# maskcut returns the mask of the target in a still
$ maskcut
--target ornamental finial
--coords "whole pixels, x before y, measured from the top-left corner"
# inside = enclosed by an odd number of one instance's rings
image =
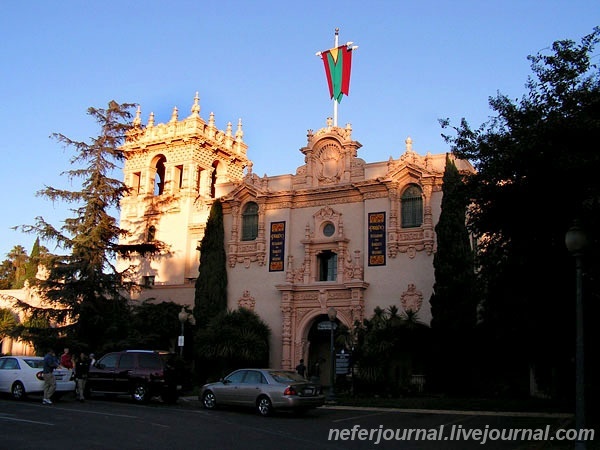
[[[192,114],[191,117],[200,117],[199,112],[200,114],[199,95],[198,91],[197,90],[195,95],[194,102],[194,103],[191,109]]]
[[[139,105],[138,105],[135,118],[134,118],[133,122],[133,126],[136,127],[136,128],[141,126],[141,109]]]
[[[235,136],[237,141],[242,142],[243,140],[243,134],[244,134],[242,130],[242,120],[243,119],[239,118],[236,132]]]

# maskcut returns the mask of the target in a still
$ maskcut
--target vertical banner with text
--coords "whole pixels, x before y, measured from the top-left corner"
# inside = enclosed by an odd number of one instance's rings
[[[270,227],[270,242],[269,265],[269,271],[284,271],[285,231],[285,221],[281,221],[279,222],[271,222]]]
[[[368,266],[382,266],[386,264],[386,212],[368,213]]]

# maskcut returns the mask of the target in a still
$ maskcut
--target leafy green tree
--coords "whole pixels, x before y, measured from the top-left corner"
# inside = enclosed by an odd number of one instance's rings
[[[154,303],[150,300],[148,300],[132,308],[132,321],[130,329],[129,342],[125,347],[145,349],[161,349],[165,350],[174,347],[175,340],[180,333],[180,324],[178,315],[181,310],[181,305],[171,302],[166,302]]]
[[[14,267],[12,263],[9,259],[4,259],[0,264],[0,290],[7,290],[12,288],[15,278],[15,274]]]
[[[469,375],[471,373],[475,355],[473,351],[477,304],[476,282],[473,253],[466,225],[467,198],[461,176],[453,161],[447,156],[444,176],[440,218],[436,226],[437,248],[433,261],[435,276],[435,281],[431,298],[432,317],[431,324],[433,342],[428,384],[438,390],[449,391],[463,390],[473,385]],[[446,371],[446,367],[460,367],[460,370]]]
[[[200,260],[198,277],[195,286],[195,303],[194,314],[197,324],[201,327],[208,323],[210,319],[227,310],[227,285],[226,256],[224,244],[223,212],[220,200],[216,199],[211,208],[207,222],[205,232],[200,244]]]
[[[199,330],[196,335],[195,348],[200,359],[199,368],[199,379],[204,380],[217,379],[225,375],[232,370],[244,367],[267,367],[269,362],[269,342],[271,331],[267,324],[254,312],[245,308],[238,308],[237,310],[220,312],[210,320],[206,327]]]
[[[120,200],[128,188],[120,181],[110,176],[124,156],[120,148],[131,125],[131,108],[135,105],[110,101],[107,109],[90,107],[87,112],[100,126],[100,135],[89,142],[75,141],[59,133],[52,134],[54,138],[68,148],[74,148],[75,156],[70,160],[74,168],[65,172],[69,179],[82,179],[81,190],[77,191],[48,187],[38,192],[38,196],[44,197],[52,201],[62,201],[73,204],[73,216],[65,220],[62,228],[56,228],[38,216],[35,225],[21,226],[23,231],[37,234],[42,239],[56,242],[57,247],[70,253],[48,257],[49,274],[47,279],[37,281],[48,306],[41,308],[22,303],[21,307],[30,313],[32,321],[44,320],[55,326],[45,330],[56,335],[66,335],[72,345],[101,351],[107,344],[126,338],[130,321],[127,299],[122,295],[134,286],[127,281],[129,273],[117,271],[113,263],[119,250],[118,238],[126,232],[118,227],[116,219],[110,215],[110,208],[118,208]]]
[[[600,154],[592,143],[600,140],[600,73],[593,61],[594,50],[599,40],[600,28],[596,28],[578,44],[571,40],[556,41],[546,53],[528,57],[534,74],[527,82],[528,93],[518,102],[500,94],[489,102],[496,115],[477,129],[472,129],[463,117],[459,127],[451,127],[448,120],[441,121],[442,127],[454,129],[456,136],[445,136],[457,157],[472,160],[477,170],[467,181],[472,203],[468,219],[469,229],[479,238],[478,273],[486,291],[481,313],[481,330],[488,346],[490,373],[495,375],[498,389],[525,392],[529,386],[528,370],[533,367],[551,374],[551,390],[570,393],[573,377],[572,359],[575,345],[574,320],[574,262],[565,247],[565,232],[577,217],[589,232],[600,230],[600,184],[596,181],[600,166]],[[598,235],[592,233],[587,251],[585,316],[589,319],[598,315],[599,294]],[[587,323],[586,355],[597,355],[599,351],[588,351],[599,342],[597,328]]]

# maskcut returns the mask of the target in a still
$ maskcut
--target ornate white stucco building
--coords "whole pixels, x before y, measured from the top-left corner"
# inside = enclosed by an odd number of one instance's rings
[[[324,128],[308,131],[306,145],[301,149],[306,161],[295,173],[260,177],[253,173],[240,119],[234,132],[230,122],[224,131],[216,128],[212,112],[207,122],[200,116],[200,102],[197,94],[188,117],[179,120],[177,107],[168,123],[155,124],[153,113],[144,127],[139,108],[133,130],[123,148],[126,154],[124,181],[133,190],[121,203],[121,226],[132,233],[123,243],[135,243],[156,239],[170,245],[169,255],[154,259],[133,260],[138,270],[139,283],[154,286],[136,295],[136,301],[150,298],[193,306],[195,280],[198,273],[199,254],[198,249],[213,200],[221,198],[224,214],[225,242],[228,264],[228,308],[242,306],[252,309],[272,328],[271,366],[292,368],[301,357],[310,365],[319,358],[328,360],[329,334],[319,330],[319,323],[327,320],[328,308],[335,307],[338,321],[352,328],[354,321],[370,317],[377,306],[385,308],[395,304],[399,309],[416,311],[423,323],[431,320],[429,300],[434,282],[433,256],[436,249],[435,226],[439,218],[446,153],[422,156],[413,151],[411,138],[407,138],[404,152],[386,161],[368,163],[357,156],[362,144],[353,139],[351,126],[335,127],[329,118]],[[460,171],[474,170],[468,162],[455,160]],[[132,261],[120,261],[121,267]]]

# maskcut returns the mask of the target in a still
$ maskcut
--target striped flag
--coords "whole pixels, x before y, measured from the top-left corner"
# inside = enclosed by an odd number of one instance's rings
[[[321,57],[323,61],[329,87],[330,97],[340,103],[343,95],[349,96],[350,75],[351,71],[352,52],[352,48],[345,45],[321,52]]]

